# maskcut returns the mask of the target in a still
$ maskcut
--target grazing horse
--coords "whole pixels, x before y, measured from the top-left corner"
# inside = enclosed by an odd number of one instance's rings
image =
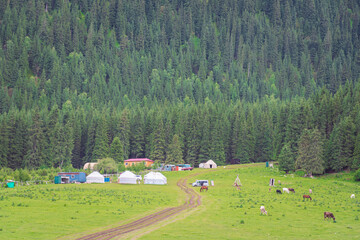
[[[324,212],[324,221],[326,217],[327,218],[330,219],[328,218],[333,218],[334,222],[335,221],[335,217],[334,217],[333,213],[329,212]]]
[[[201,186],[200,191],[201,192],[204,190],[208,191],[208,187],[206,186]]]
[[[303,195],[303,199],[308,198],[306,199],[310,199],[311,202],[312,198],[308,195]]]
[[[278,194],[282,194],[281,190],[277,189],[276,192]]]
[[[289,189],[287,188],[283,188],[283,192],[285,192],[289,193]]]
[[[288,190],[294,193],[295,193],[295,190],[292,188],[288,188]]]

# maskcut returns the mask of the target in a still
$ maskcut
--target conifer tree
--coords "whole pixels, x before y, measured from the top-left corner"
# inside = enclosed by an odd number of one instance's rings
[[[295,169],[295,165],[294,156],[291,150],[290,144],[286,143],[281,150],[281,151],[278,157],[279,167],[279,169],[287,172],[292,171]]]
[[[313,173],[318,174],[322,174],[324,171],[323,160],[322,155],[323,157],[323,145],[320,131],[316,129],[310,130],[305,128],[299,140],[299,146],[298,155],[295,162],[296,168],[302,169],[306,171],[308,175],[312,175]]]
[[[165,163],[170,164],[180,164],[184,163],[180,140],[178,135],[176,133],[173,137],[172,142],[169,146],[167,152],[167,156],[165,162]]]
[[[110,148],[110,157],[115,160],[116,163],[123,163],[124,160],[123,147],[119,138],[117,137],[115,137],[112,142]]]

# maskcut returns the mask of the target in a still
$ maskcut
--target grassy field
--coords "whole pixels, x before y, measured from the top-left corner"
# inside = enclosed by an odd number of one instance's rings
[[[267,169],[263,166],[234,169],[222,168],[198,177],[202,179],[214,180],[215,186],[209,188],[208,192],[201,192],[203,204],[195,213],[188,217],[175,222],[144,236],[139,239],[360,239],[360,184],[348,181],[340,181],[333,177],[314,179],[303,178],[291,175],[285,176],[275,170]],[[296,193],[276,195],[276,190],[284,187],[290,187],[295,189]],[[323,220],[323,211],[333,212],[336,218],[336,222]],[[238,173],[242,186],[240,191],[231,186]],[[303,200],[302,195],[309,194],[309,188],[313,190],[312,201]],[[276,186],[269,192],[269,178],[275,178]],[[260,208],[263,204],[266,208],[268,216],[260,215]],[[356,195],[357,199],[349,199],[352,193]],[[282,185],[277,184],[279,179]]]
[[[199,179],[214,180],[215,186],[209,188],[208,192],[201,193],[203,204],[189,215],[180,216],[178,220],[153,231],[157,227],[150,227],[143,232],[150,231],[139,239],[360,239],[360,185],[335,175],[317,179],[307,179],[291,175],[285,176],[274,170],[265,168],[264,164],[257,166],[236,168],[232,167],[220,168],[207,172],[201,168],[190,172],[167,172],[168,186],[103,184],[42,185],[18,187],[11,189],[0,189],[0,239],[54,239],[79,233],[93,232],[109,225],[115,226],[130,219],[134,219],[165,207],[181,205],[184,200],[183,192],[175,185],[178,179],[189,174],[203,173],[195,178],[190,179],[189,183]],[[275,191],[284,187],[293,187],[297,193],[276,195]],[[323,211],[333,212],[337,222],[323,220]],[[240,191],[231,186],[239,173],[242,186]],[[313,190],[312,201],[303,200],[301,195],[309,193],[309,187]],[[269,178],[275,178],[276,186],[269,192]],[[264,205],[269,216],[261,216],[259,208]],[[352,193],[356,195],[357,199],[349,199]],[[281,186],[276,183],[281,180]]]
[[[182,173],[173,173],[168,176],[168,185],[164,186],[148,185],[123,185],[114,183],[100,184],[94,184],[40,185],[16,187],[12,189],[0,188],[0,239],[54,239],[71,234],[82,232],[87,232],[97,229],[101,227],[119,223],[135,217],[139,217],[146,213],[170,206],[177,206],[184,202],[183,193],[176,185],[177,180],[187,172]]]

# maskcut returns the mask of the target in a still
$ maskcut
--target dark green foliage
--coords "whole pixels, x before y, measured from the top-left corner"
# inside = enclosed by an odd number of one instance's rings
[[[122,163],[123,163],[124,160],[123,155],[123,146],[119,138],[117,137],[116,136],[111,144],[110,149],[110,157],[114,159],[117,164]]]
[[[299,145],[298,153],[295,164],[297,169],[302,169],[306,171],[308,175],[317,174],[322,174],[324,171],[323,160],[322,155],[323,157],[323,146],[321,134],[318,129],[308,130],[310,129],[305,129],[300,137],[298,145]]]
[[[131,157],[149,157],[161,162],[174,157],[180,160],[179,145],[183,160],[196,166],[211,158],[219,164],[229,163],[234,158],[243,163],[281,159],[283,170],[293,170],[299,149],[299,140],[303,129],[319,129],[324,142],[324,165],[327,170],[339,170],[350,167],[355,169],[359,167],[360,85],[360,43],[359,2],[307,0],[302,2],[273,0],[245,1],[157,1],[101,0],[71,1],[46,2],[46,10],[43,1],[0,1],[0,166],[10,168],[52,166],[81,167],[84,163],[111,156],[118,162]],[[123,156],[118,158],[110,146],[117,137],[121,142]],[[174,135],[178,136],[178,144],[174,145]]]
[[[354,179],[356,181],[360,181],[360,169],[359,169],[355,172]]]

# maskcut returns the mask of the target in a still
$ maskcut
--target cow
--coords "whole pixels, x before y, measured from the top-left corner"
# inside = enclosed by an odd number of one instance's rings
[[[289,189],[287,188],[283,188],[283,192],[285,192],[289,193]]]
[[[353,194],[349,197],[353,199],[355,198],[355,194]]]
[[[295,190],[292,188],[288,188],[288,190],[294,193],[295,193]]]
[[[281,190],[277,189],[276,192],[278,194],[282,194]]]
[[[304,198],[310,199],[310,202],[312,200],[311,196],[307,195],[303,195],[303,199],[306,199]]]
[[[266,211],[264,206],[261,206],[260,208],[261,212],[261,216],[262,214],[266,214],[267,216],[267,211]]]
[[[310,188],[309,190],[309,194],[312,194],[312,190]]]
[[[335,217],[334,217],[333,213],[329,212],[324,212],[324,221],[326,217],[327,219],[332,218],[333,218],[334,222],[335,221]]]

